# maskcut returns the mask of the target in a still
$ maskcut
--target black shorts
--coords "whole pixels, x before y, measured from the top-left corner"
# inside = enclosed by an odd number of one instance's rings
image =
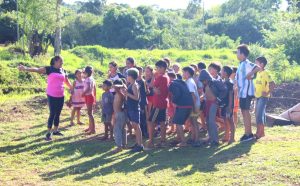
[[[203,100],[202,102],[201,100],[200,111],[204,111],[205,109],[205,100]]]
[[[192,109],[193,108],[176,108],[175,113],[173,119],[173,124],[182,125],[184,125],[186,121],[189,117],[191,115]]]
[[[166,109],[161,109],[153,107],[152,106],[150,113],[149,121],[153,123],[162,122],[166,122],[167,118],[167,114]]]
[[[251,104],[251,102],[253,98],[252,96],[248,96],[245,98],[240,98],[239,102],[240,100],[240,106],[241,110],[250,110]]]

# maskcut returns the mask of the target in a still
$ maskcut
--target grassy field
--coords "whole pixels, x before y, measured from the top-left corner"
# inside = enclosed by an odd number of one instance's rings
[[[32,96],[16,96],[0,99],[0,185],[123,185],[273,185],[300,185],[300,128],[291,126],[287,127],[266,128],[267,137],[256,142],[242,143],[237,142],[231,145],[224,144],[217,148],[193,148],[189,147],[180,149],[174,148],[157,149],[153,151],[132,154],[127,151],[114,155],[111,152],[114,146],[113,142],[103,142],[99,140],[103,126],[99,120],[99,113],[96,117],[98,134],[93,136],[85,136],[82,131],[87,126],[76,126],[69,129],[69,110],[65,108],[62,115],[62,129],[65,135],[64,137],[55,137],[51,143],[43,140],[46,129],[45,123],[48,112],[44,95]],[[242,135],[242,127],[238,127],[237,138]],[[83,121],[87,122],[87,117],[83,115]]]

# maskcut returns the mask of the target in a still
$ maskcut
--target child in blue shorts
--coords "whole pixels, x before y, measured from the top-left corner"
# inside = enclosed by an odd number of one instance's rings
[[[135,131],[136,140],[136,144],[132,147],[132,152],[138,152],[143,151],[142,138],[142,134],[140,126],[140,97],[139,86],[137,82],[138,74],[139,76],[139,72],[136,68],[132,68],[127,70],[127,81],[129,84],[127,90],[124,94],[127,98],[126,107],[127,105],[127,112],[128,118],[132,125]]]

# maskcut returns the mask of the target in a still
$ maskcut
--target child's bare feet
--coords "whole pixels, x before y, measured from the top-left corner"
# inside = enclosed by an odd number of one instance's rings
[[[89,132],[91,130],[88,128],[83,131],[85,132]]]
[[[97,133],[94,131],[88,131],[87,130],[86,135],[91,135]]]
[[[70,127],[75,125],[74,122],[70,122],[70,126],[69,124]]]

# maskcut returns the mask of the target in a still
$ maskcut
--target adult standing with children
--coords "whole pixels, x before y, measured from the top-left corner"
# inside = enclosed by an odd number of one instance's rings
[[[72,87],[67,75],[66,71],[62,68],[63,64],[63,60],[60,56],[56,56],[52,58],[50,62],[50,66],[42,67],[40,68],[28,67],[21,65],[17,68],[21,71],[28,72],[34,72],[47,75],[47,87],[46,91],[47,95],[49,108],[50,112],[47,125],[48,129],[45,140],[49,141],[52,140],[51,136],[54,135],[63,136],[63,135],[58,129],[60,120],[60,116],[64,103],[64,85],[65,83],[70,90]],[[52,128],[53,126],[54,124],[54,128]]]

